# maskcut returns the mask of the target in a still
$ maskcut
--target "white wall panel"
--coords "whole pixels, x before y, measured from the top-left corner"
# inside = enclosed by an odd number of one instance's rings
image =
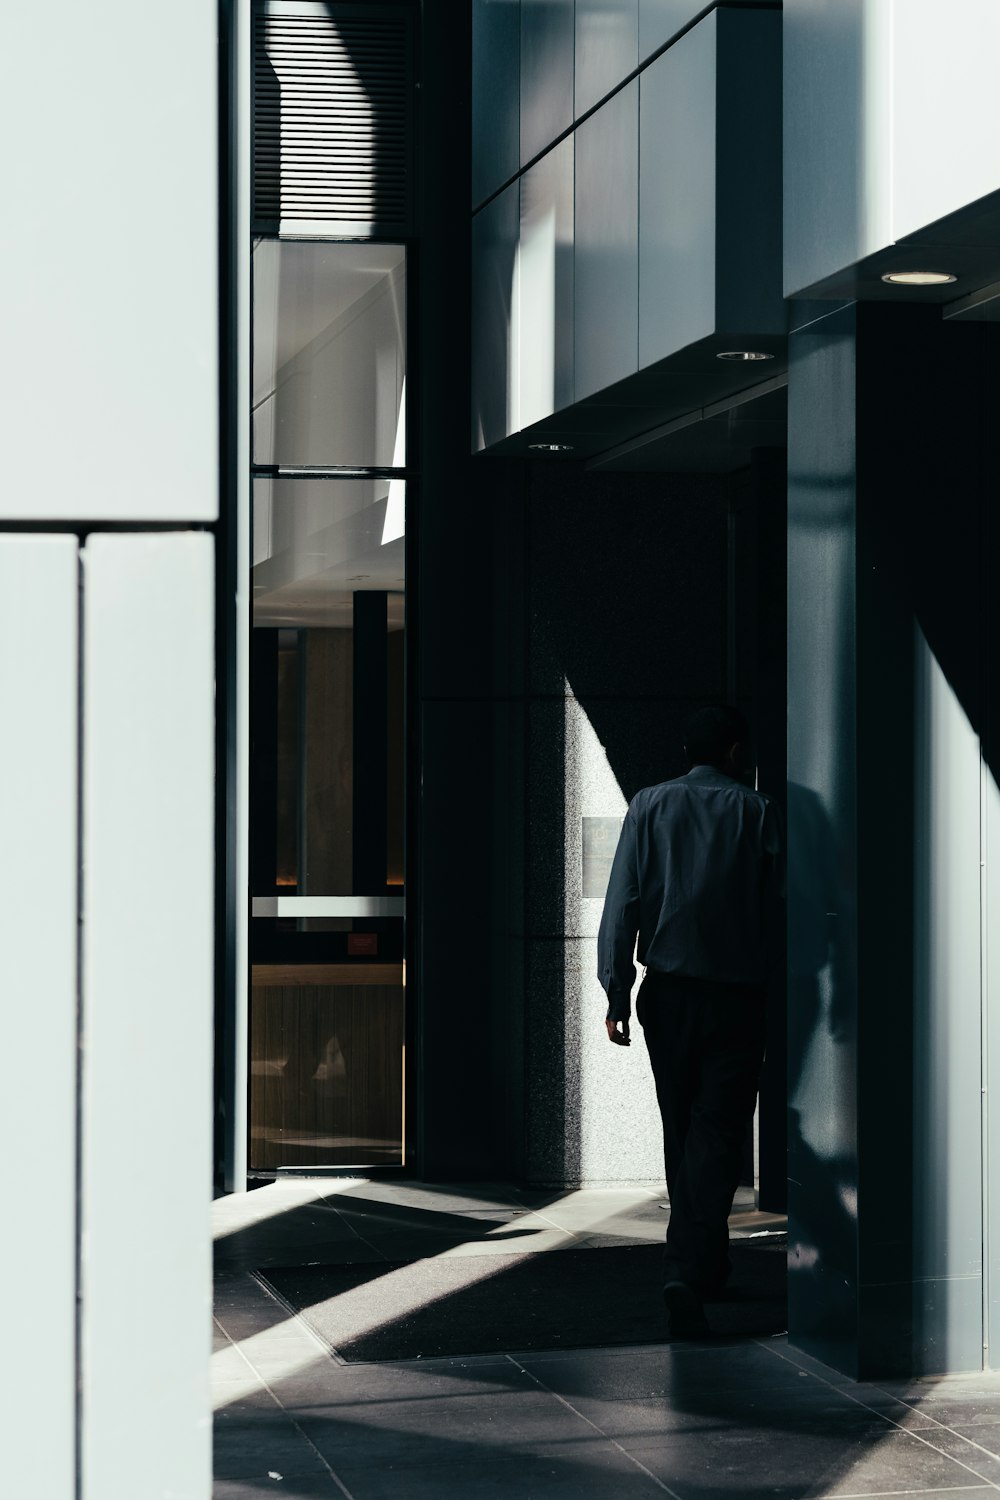
[[[0,100],[0,134],[12,144],[4,170],[4,273],[0,283],[0,325],[5,330],[0,422],[5,471],[0,517],[149,520],[213,519],[217,513],[218,358],[217,8],[200,0],[179,0],[168,11],[126,0],[56,1],[51,5],[9,7],[4,18],[5,81]],[[40,462],[59,454],[58,467]]]
[[[207,533],[92,536],[84,552],[84,868],[82,1190],[82,1314],[83,1500],[142,1500],[172,1496],[206,1500],[210,1493],[209,1354],[213,1011],[214,543]]]
[[[574,0],[521,0],[520,45],[520,165],[524,165],[549,146],[557,136],[572,125],[574,117]]]
[[[783,9],[784,83],[784,291],[788,296],[889,243],[891,235],[891,0],[788,0]]]
[[[785,291],[791,295],[1000,188],[1000,95],[995,82],[995,60],[1000,43],[1000,9],[993,0],[956,0],[944,11],[937,0],[786,0],[784,7]]]
[[[782,92],[781,88],[782,20],[780,11],[722,8],[685,37],[677,46],[690,45],[710,20],[717,28],[717,65],[715,77],[717,152],[715,165],[716,223],[716,328],[723,333],[786,334],[788,314],[782,297]]]
[[[520,0],[473,0],[472,31],[472,98],[472,201],[474,207],[517,173],[520,161]]]
[[[576,132],[575,311],[575,392],[577,401],[636,371],[638,358],[638,121],[639,81],[634,80],[579,126]]]
[[[636,68],[638,59],[638,0],[576,0],[575,17],[576,34],[575,57],[575,114],[577,118],[596,103]]]
[[[688,24],[704,6],[696,0],[639,0],[639,56],[642,61],[653,51],[662,46],[684,26]]]
[[[643,61],[654,51],[666,43],[686,26],[690,25],[700,13],[705,12],[707,0],[639,0],[639,61]],[[725,0],[728,6],[744,4],[747,0]]]
[[[639,363],[641,368],[715,332],[716,315],[716,16],[712,14],[665,52],[640,77],[639,320]]]
[[[75,1496],[76,1355],[76,1189],[78,646],[78,551],[75,537],[0,537],[0,684],[6,729],[0,744],[0,826],[3,830],[0,888],[4,940],[0,945],[0,993],[3,997],[5,1069],[0,1099],[0,1132],[5,1143],[4,1182],[11,1217],[0,1240],[0,1277],[9,1294],[3,1326],[7,1368],[0,1425],[4,1433],[2,1470],[4,1494],[70,1500]]]
[[[978,736],[921,631],[915,631],[914,917],[913,1276],[922,1283],[922,1337],[933,1351],[934,1369],[968,1369],[978,1357],[982,1336],[982,1272],[983,1228],[981,1191],[982,1101],[980,1092],[982,1031],[981,882],[981,756]]]
[[[514,431],[515,388],[514,343],[515,282],[519,220],[520,185],[516,181],[474,216],[472,224],[472,451],[478,451]]]
[[[985,1152],[985,1202],[987,1261],[984,1267],[986,1325],[983,1338],[989,1346],[984,1363],[994,1370],[1000,1365],[1000,790],[995,769],[984,758],[981,771],[982,823],[982,961],[984,1054],[986,1079],[984,1148]]]
[[[514,365],[516,374],[515,427],[523,428],[572,403],[574,394],[574,141],[571,135],[522,176],[520,186],[520,226],[516,272],[514,280],[516,308]]]
[[[945,12],[938,0],[896,0],[894,12],[892,96],[893,181],[892,237],[895,241],[1000,187],[1000,90],[997,86],[997,58],[1000,53],[1000,9],[995,0],[950,0]]]

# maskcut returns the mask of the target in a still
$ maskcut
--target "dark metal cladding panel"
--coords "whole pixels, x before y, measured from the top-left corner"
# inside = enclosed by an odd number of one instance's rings
[[[296,0],[266,0],[254,13],[253,64],[253,225],[256,232],[274,233],[311,225],[334,234],[387,235],[408,233],[410,217],[411,34],[408,16],[399,7],[366,7],[311,4]]]

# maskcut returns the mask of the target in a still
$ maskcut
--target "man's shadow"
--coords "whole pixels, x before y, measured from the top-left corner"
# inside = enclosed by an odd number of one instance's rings
[[[788,1288],[790,1324],[812,1339],[841,1338],[856,1305],[857,1249],[854,1070],[856,995],[852,885],[845,870],[834,828],[821,796],[812,789],[793,782],[788,783],[788,1139],[789,1217]]]

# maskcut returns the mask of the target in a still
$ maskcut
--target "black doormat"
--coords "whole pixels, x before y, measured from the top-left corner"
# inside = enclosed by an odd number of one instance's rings
[[[644,1245],[559,1251],[528,1255],[439,1257],[411,1262],[268,1268],[258,1274],[347,1362],[371,1362],[520,1351],[658,1343],[668,1337],[661,1299],[662,1247]],[[713,1337],[767,1337],[786,1329],[786,1247],[784,1235],[757,1241],[732,1243],[733,1277],[724,1299],[705,1304]]]

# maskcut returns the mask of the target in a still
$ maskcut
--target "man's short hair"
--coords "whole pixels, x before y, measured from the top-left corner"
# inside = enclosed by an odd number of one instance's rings
[[[697,710],[686,723],[684,744],[691,766],[701,764],[718,765],[724,762],[732,745],[738,743],[747,748],[750,734],[748,721],[739,709],[729,705],[711,705]]]

